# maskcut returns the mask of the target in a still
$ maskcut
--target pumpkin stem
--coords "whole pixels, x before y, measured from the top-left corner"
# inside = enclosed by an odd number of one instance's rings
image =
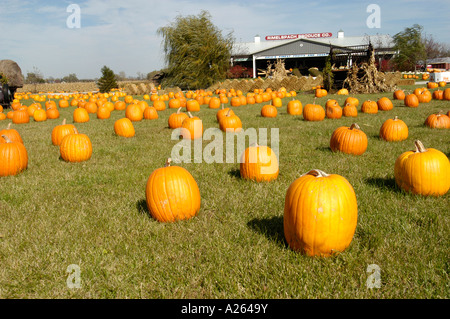
[[[177,111],[177,114],[180,114],[180,112],[182,108],[183,107],[179,107]]]
[[[188,111],[188,114],[191,119],[193,117],[191,113]]]
[[[230,108],[227,113],[226,116],[229,117],[230,116],[231,108]]]
[[[419,140],[417,140],[414,142],[416,147],[415,153],[416,152],[422,153],[427,151],[427,150],[424,146],[422,142]]]
[[[358,124],[354,123],[350,126],[349,130],[350,129],[351,130],[356,129],[360,130],[360,128]]]
[[[8,136],[6,135],[1,135],[1,137],[3,137],[5,139],[6,143],[12,143],[12,142]]]
[[[172,161],[171,158],[168,158],[165,164],[165,167],[171,166],[170,165]]]
[[[398,120],[398,116],[396,116],[395,115],[394,120]]]
[[[317,169],[314,169],[310,171],[303,175],[303,176],[306,175],[312,175],[316,177],[327,177],[330,175],[321,170]]]
[[[66,123],[66,118],[64,118],[62,124],[63,125],[67,124]]]
[[[11,123],[8,123],[8,125],[6,129],[9,130],[11,126]]]

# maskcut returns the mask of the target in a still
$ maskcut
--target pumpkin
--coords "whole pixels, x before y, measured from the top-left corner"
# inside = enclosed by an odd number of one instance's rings
[[[235,114],[230,114],[231,110],[229,110],[226,115],[222,117],[219,123],[219,126],[221,130],[225,132],[229,131],[234,132],[238,132],[242,130],[242,123],[239,117]]]
[[[440,87],[445,87],[447,83],[444,81],[440,81],[438,82],[439,86]]]
[[[190,116],[188,116],[186,113],[181,112],[182,107],[179,107],[177,111],[178,112],[173,113],[169,116],[168,123],[169,128],[173,129],[180,128],[182,124],[183,120]]]
[[[264,117],[268,117],[273,118],[277,116],[277,109],[275,106],[268,104],[266,105],[264,105],[261,109],[261,116]]]
[[[0,120],[5,120],[7,118],[6,114],[5,114],[1,112],[0,113]]]
[[[110,118],[111,113],[108,107],[103,104],[103,105],[98,107],[97,114],[97,118],[100,119],[106,119]]]
[[[75,128],[74,132],[63,137],[60,144],[60,155],[63,160],[69,162],[78,162],[85,161],[90,159],[92,154],[92,145],[90,140],[88,136],[84,134],[80,134]]]
[[[405,96],[404,102],[405,106],[410,107],[411,107],[415,108],[419,106],[419,100],[417,96],[414,94],[412,93]]]
[[[234,111],[229,108],[224,108],[222,103],[221,108],[218,112],[217,110],[216,117],[218,122],[220,122],[220,119],[224,116],[228,114],[228,110],[229,111],[231,110],[230,114],[234,114]]]
[[[234,96],[236,97],[232,97],[230,101],[230,105],[233,107],[236,107],[241,106],[241,101],[240,97]]]
[[[348,105],[347,104],[357,107],[359,104],[359,100],[357,98],[353,97],[347,97],[344,103],[344,105]]]
[[[155,107],[151,106],[147,106],[144,110],[143,114],[143,118],[149,120],[158,119],[159,117],[158,113]]]
[[[343,251],[351,244],[357,225],[357,199],[352,185],[342,176],[335,174],[328,174],[320,170],[315,169],[301,176],[291,183],[286,193],[283,221],[284,235],[289,246],[292,250],[301,252],[309,256],[317,256],[326,257]]]
[[[343,111],[343,116],[348,117],[357,117],[358,111],[357,112],[357,107],[354,105],[352,105],[348,103],[343,107],[342,113]]]
[[[183,120],[181,128],[181,136],[185,139],[190,139],[192,140],[203,137],[203,125],[202,121],[199,117],[193,116],[189,111],[188,114],[190,116]]]
[[[168,104],[169,108],[174,108],[179,109],[177,108],[181,107],[181,102],[180,100],[176,98],[171,98],[173,99],[170,99]]]
[[[393,98],[396,100],[404,100],[406,96],[404,91],[399,89],[397,90],[395,90],[393,94]]]
[[[426,149],[420,141],[416,139],[415,144],[415,150],[402,153],[396,160],[394,167],[394,173],[396,184],[405,191],[426,196],[440,196],[446,194],[450,187],[450,162],[446,155],[437,149],[431,148]]]
[[[221,104],[220,99],[217,97],[212,97],[209,102],[208,105],[209,108],[214,109],[220,108]]]
[[[434,82],[428,82],[427,84],[427,88],[431,89],[436,88],[438,87],[438,83]]]
[[[302,104],[299,100],[293,99],[287,103],[287,113],[291,115],[301,115],[302,113],[302,108],[303,108]]]
[[[188,100],[186,104],[186,110],[189,112],[196,112],[200,111],[200,105],[198,101],[194,99],[190,99],[192,100]]]
[[[378,106],[376,102],[375,101],[367,100],[368,101],[364,101],[361,107],[361,112],[369,114],[374,114],[378,113]]]
[[[260,146],[257,144],[249,147],[245,150],[241,156],[240,161],[240,176],[244,179],[253,180],[257,182],[268,182],[274,180],[278,177],[279,171],[279,166],[276,154],[274,153],[272,149],[266,146]]]
[[[30,117],[27,111],[25,110],[14,110],[12,116],[12,123],[17,124],[22,124],[29,123],[30,119]]]
[[[366,151],[368,144],[368,140],[367,136],[360,128],[355,122],[349,127],[343,126],[336,129],[332,134],[330,141],[330,147],[333,152],[342,152],[348,154],[358,155],[362,155]]]
[[[334,99],[329,99],[326,103],[325,107],[326,109],[326,117],[332,119],[338,119],[342,117],[343,111],[341,107],[339,106],[338,102]]]
[[[407,139],[409,132],[408,127],[405,122],[399,119],[396,115],[395,118],[386,120],[381,126],[379,134],[380,138],[386,141],[402,141]]]
[[[72,124],[66,124],[66,120],[64,117],[62,124],[55,126],[52,131],[51,136],[52,143],[53,145],[57,145],[59,146],[62,140],[66,135],[71,134],[77,131],[74,125]]]
[[[73,121],[77,123],[79,123],[88,122],[90,119],[89,114],[86,109],[79,107],[78,107],[74,110],[73,115]]]
[[[153,101],[153,106],[156,110],[157,111],[162,111],[166,109],[166,105],[164,101],[162,100],[157,100]]]
[[[319,88],[315,89],[315,97],[319,97],[318,98],[327,96],[327,92],[328,94],[327,90]]]
[[[310,103],[306,104],[303,110],[303,116],[304,120],[309,121],[320,121],[324,120],[325,116],[325,111],[323,107],[321,105],[315,104],[315,100],[313,103]]]
[[[0,176],[5,176],[16,175],[26,169],[28,164],[28,156],[27,151],[23,143],[12,141],[11,140],[8,135],[3,134],[1,137],[6,142],[0,143]]]
[[[443,91],[438,89],[439,90],[434,91],[432,94],[432,99],[439,100],[443,100],[444,98],[444,94],[443,94],[444,92]]]
[[[169,158],[165,166],[154,170],[149,177],[146,186],[146,201],[147,207],[151,216],[158,221],[163,222],[174,222],[178,220],[186,220],[196,216],[200,209],[201,203],[201,198],[198,186],[194,178],[185,168],[178,166],[170,166],[171,161]]]
[[[387,97],[383,97],[379,99],[378,100],[377,102],[378,110],[384,111],[388,111],[393,109],[393,105],[392,101],[388,98]]]
[[[117,110],[125,110],[126,108],[126,103],[123,101],[119,100],[114,103],[114,109]]]
[[[348,95],[349,93],[349,91],[345,88],[338,90],[337,94],[340,95]]]
[[[11,127],[11,123],[9,123],[6,129],[4,129],[0,130],[0,136],[5,135],[13,142],[18,142],[23,144],[23,141],[21,136],[17,130],[12,128]]]
[[[93,114],[97,113],[98,106],[96,102],[87,102],[84,106],[84,108],[88,113]]]
[[[444,91],[443,95],[443,99],[446,100],[450,100],[450,88],[446,88]]]
[[[127,117],[116,120],[114,124],[114,130],[116,135],[124,137],[131,137],[135,136],[135,130],[132,121],[128,118],[125,118]]]
[[[274,97],[272,100],[272,105],[276,107],[282,107],[282,99],[279,97]]]
[[[414,90],[414,94],[418,97],[419,103],[427,103],[431,101],[432,97],[432,96],[429,90],[425,88],[417,88]]]
[[[140,106],[136,104],[129,104],[126,108],[125,113],[125,117],[131,120],[132,121],[141,121],[143,118],[143,112]]]
[[[60,117],[60,114],[57,108],[51,107],[46,110],[46,115],[48,119],[56,119]]]
[[[445,129],[449,129],[450,127],[450,117],[446,115],[443,111],[434,114],[430,114],[426,119],[424,125],[425,125],[430,128]]]

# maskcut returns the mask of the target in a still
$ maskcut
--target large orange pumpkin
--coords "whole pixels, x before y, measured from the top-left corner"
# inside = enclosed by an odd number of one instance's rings
[[[357,199],[352,185],[342,176],[335,174],[327,174],[320,170],[312,170],[297,179],[289,186],[285,198],[283,225],[285,238],[290,248],[310,256],[317,256],[326,257],[343,251],[351,244],[357,225]]]
[[[277,157],[273,150],[266,146],[260,146],[256,144],[256,145],[248,147],[241,156],[240,161],[240,172],[241,178],[246,179],[253,180],[258,182],[269,181],[273,180],[277,178],[279,173],[279,167]]]
[[[355,122],[349,127],[343,126],[336,129],[333,133],[330,140],[330,147],[332,151],[337,152],[337,151],[349,154],[357,155],[361,155],[366,151],[368,144],[368,140],[367,136],[360,128]]]
[[[1,137],[5,142],[0,142],[0,176],[16,175],[26,169],[28,164],[28,156],[27,151],[23,143],[9,140],[11,139],[6,135],[1,135]]]
[[[380,129],[380,133],[379,134],[380,138],[386,141],[402,141],[407,139],[409,132],[408,127],[405,122],[399,119],[396,115],[395,118],[386,120],[382,125]]]
[[[178,220],[185,220],[196,216],[200,209],[201,203],[201,198],[198,186],[194,178],[185,168],[178,166],[170,166],[171,160],[169,159],[164,167],[154,170],[149,177],[146,186],[146,204],[151,216],[158,221],[163,222],[174,222]]]
[[[416,139],[415,144],[415,150],[402,153],[396,160],[394,167],[394,172],[395,180],[398,186],[405,191],[426,196],[440,196],[446,194],[450,187],[450,162],[446,155],[437,149],[431,148],[426,149],[420,141]]]

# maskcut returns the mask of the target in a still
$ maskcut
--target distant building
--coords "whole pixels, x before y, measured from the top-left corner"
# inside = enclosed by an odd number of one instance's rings
[[[304,75],[308,75],[308,69],[312,67],[316,67],[320,70],[324,67],[326,58],[332,51],[333,55],[332,62],[336,69],[346,70],[355,63],[359,63],[368,60],[367,54],[370,43],[374,50],[376,59],[379,69],[384,70],[388,68],[388,62],[396,52],[393,49],[393,40],[391,36],[387,35],[360,36],[354,37],[345,37],[343,31],[339,30],[336,37],[331,33],[320,33],[298,34],[271,36],[266,36],[264,42],[259,35],[255,36],[253,42],[241,43],[235,43],[232,54],[231,61],[232,65],[240,65],[248,69],[252,69],[254,79],[258,76],[258,69],[266,69],[268,62],[272,62],[277,59],[284,59],[285,63],[286,69],[292,69],[296,68]]]

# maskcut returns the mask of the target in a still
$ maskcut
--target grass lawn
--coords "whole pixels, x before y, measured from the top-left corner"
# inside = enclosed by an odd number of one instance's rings
[[[75,124],[79,132],[89,135],[93,146],[93,156],[88,162],[67,163],[59,158],[59,148],[51,144],[51,130],[65,118],[72,124],[73,107],[60,109],[60,119],[11,126],[21,133],[29,158],[28,169],[17,176],[1,177],[0,185],[0,298],[270,298],[449,298],[449,229],[450,193],[437,198],[411,195],[397,189],[394,178],[394,162],[401,153],[414,149],[414,140],[420,139],[426,147],[436,148],[450,157],[450,130],[427,129],[423,124],[429,114],[442,110],[450,110],[450,101],[433,101],[415,108],[404,107],[402,101],[394,101],[394,110],[372,114],[359,113],[358,117],[310,122],[287,114],[286,108],[289,99],[285,98],[276,119],[260,117],[261,104],[243,106],[232,108],[242,121],[244,128],[270,128],[279,128],[280,173],[277,180],[267,183],[258,183],[240,179],[238,163],[187,163],[177,164],[187,169],[198,183],[202,200],[199,215],[189,220],[164,224],[150,218],[145,201],[145,188],[148,177],[156,169],[163,166],[177,140],[173,140],[166,120],[175,109],[160,111],[158,119],[135,122],[136,136],[128,139],[116,136],[113,129],[114,121],[124,116],[125,111],[113,111],[109,120],[99,120],[92,114],[89,122]],[[290,184],[301,175],[315,168],[344,176],[354,187],[358,203],[358,223],[352,243],[342,254],[328,258],[311,258],[288,249],[283,232],[283,215],[285,194]],[[348,126],[357,122],[369,139],[368,149],[362,156],[355,156],[330,152],[329,143],[332,132],[339,126]],[[403,142],[389,143],[379,139],[379,129],[384,121],[397,115],[409,126],[409,138]],[[203,120],[204,128],[217,127],[216,110],[204,107],[195,114]],[[379,265],[381,287],[370,289],[365,285],[371,273],[366,270],[372,264]],[[81,288],[68,288],[69,264],[80,268]],[[392,93],[355,95],[361,102],[386,96],[392,99]],[[315,101],[323,106],[328,98],[336,98],[341,106],[347,96],[329,95]],[[313,101],[313,94],[300,94],[296,97],[304,105]],[[11,120],[0,121],[0,129],[4,129]]]

